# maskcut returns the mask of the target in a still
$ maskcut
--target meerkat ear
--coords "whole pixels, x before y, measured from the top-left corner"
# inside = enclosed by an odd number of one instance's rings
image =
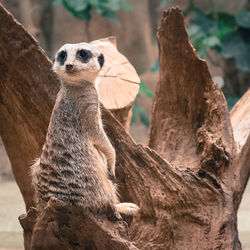
[[[52,62],[53,65],[55,61],[55,57],[53,57]]]
[[[99,62],[101,69],[103,67],[104,63],[104,56],[101,52],[101,54],[98,58],[98,62]]]

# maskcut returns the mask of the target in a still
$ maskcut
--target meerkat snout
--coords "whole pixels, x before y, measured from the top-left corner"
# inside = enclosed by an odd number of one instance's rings
[[[67,71],[71,72],[74,68],[74,65],[72,64],[66,64],[66,71]]]

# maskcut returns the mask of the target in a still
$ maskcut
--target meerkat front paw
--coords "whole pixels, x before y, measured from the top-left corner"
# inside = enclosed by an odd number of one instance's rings
[[[136,204],[132,203],[128,203],[124,202],[125,203],[120,203],[115,205],[117,210],[120,214],[123,214],[129,216],[135,216],[139,214],[140,209]]]
[[[111,152],[108,158],[107,165],[109,177],[111,180],[115,181],[116,177],[115,176],[115,165],[116,159],[115,152],[114,148],[111,147]]]
[[[115,172],[115,166],[112,166],[108,165],[108,172],[109,178],[113,181],[117,180],[116,179]]]

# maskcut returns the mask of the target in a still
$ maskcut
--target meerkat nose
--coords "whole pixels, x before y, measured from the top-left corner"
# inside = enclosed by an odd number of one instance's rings
[[[72,64],[67,64],[66,67],[67,72],[68,71],[72,71],[74,67],[74,65]]]

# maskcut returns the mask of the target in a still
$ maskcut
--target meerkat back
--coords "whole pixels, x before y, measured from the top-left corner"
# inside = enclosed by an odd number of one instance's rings
[[[32,170],[33,182],[36,193],[38,207],[44,207],[51,197],[55,197],[65,202],[70,205],[82,207],[94,211],[98,211],[111,207],[122,213],[129,214],[133,214],[137,213],[139,208],[134,204],[130,203],[118,203],[116,188],[112,181],[115,177],[115,151],[104,131],[102,125],[97,91],[95,90],[94,82],[104,62],[104,56],[95,48],[89,44],[85,43],[78,44],[66,44],[58,51],[52,68],[57,72],[62,81],[62,85],[57,98],[52,114],[45,142],[40,159],[33,165]],[[104,155],[104,160],[100,154]]]

